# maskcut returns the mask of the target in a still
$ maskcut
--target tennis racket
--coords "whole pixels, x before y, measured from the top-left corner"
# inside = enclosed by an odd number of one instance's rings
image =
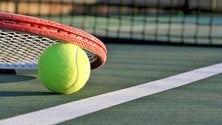
[[[93,69],[100,67],[106,62],[107,56],[107,50],[104,44],[98,39],[92,35],[77,28],[65,25],[51,21],[29,16],[22,15],[18,14],[4,13],[0,12],[0,73],[7,73],[36,74],[37,70],[37,63],[39,58],[44,50],[51,45],[61,42],[65,42],[75,44],[77,45],[86,51],[90,61],[91,67]]]

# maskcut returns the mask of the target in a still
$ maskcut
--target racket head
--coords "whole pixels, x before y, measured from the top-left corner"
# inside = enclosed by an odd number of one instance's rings
[[[77,28],[65,25],[55,22],[34,17],[17,14],[4,13],[0,12],[0,69],[16,69],[32,69],[37,70],[37,61],[44,49],[53,44],[61,42],[65,42],[75,44],[79,46],[85,50],[88,54],[89,59],[91,64],[91,69],[94,69],[100,67],[105,64],[107,57],[107,50],[103,42],[98,39],[92,35]]]

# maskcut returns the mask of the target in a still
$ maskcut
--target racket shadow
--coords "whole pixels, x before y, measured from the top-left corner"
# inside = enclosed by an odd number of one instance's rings
[[[21,91],[0,91],[0,97],[10,97],[15,96],[13,97],[22,96],[40,96],[55,95],[59,95],[57,93],[49,92],[35,92]]]
[[[16,75],[0,74],[0,84],[8,83],[19,82],[28,81],[36,79],[36,77],[32,76],[26,76]]]

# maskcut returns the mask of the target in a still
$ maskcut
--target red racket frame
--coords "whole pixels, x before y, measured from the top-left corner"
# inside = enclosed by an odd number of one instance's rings
[[[58,23],[51,21],[34,17],[17,14],[6,13],[0,12],[0,29],[26,33],[42,36],[60,40],[66,42],[75,44],[86,50],[91,52],[95,54],[96,55],[90,58],[91,65],[91,69],[93,69],[97,68],[101,66],[106,62],[107,56],[107,51],[106,46],[103,44],[104,43],[92,35],[88,33],[77,28]]]

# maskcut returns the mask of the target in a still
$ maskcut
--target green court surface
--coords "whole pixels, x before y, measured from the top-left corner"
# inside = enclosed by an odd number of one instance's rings
[[[120,44],[106,44],[108,51],[108,62],[102,67],[92,71],[90,79],[82,90],[72,95],[65,95],[55,94],[47,90],[39,81],[35,76],[24,76],[0,74],[0,120],[23,114],[82,99],[134,86],[175,75],[202,67],[208,66],[222,62],[221,48],[205,47],[179,46],[166,46],[144,45]],[[221,98],[222,94],[222,75],[221,74],[205,79],[180,87],[170,90],[145,97],[112,107],[74,119],[59,124],[92,125],[121,125],[125,124],[132,125],[139,124],[143,125],[152,124],[158,125],[159,124],[169,125],[188,124],[210,125],[222,124],[221,115],[222,117],[222,102]]]

